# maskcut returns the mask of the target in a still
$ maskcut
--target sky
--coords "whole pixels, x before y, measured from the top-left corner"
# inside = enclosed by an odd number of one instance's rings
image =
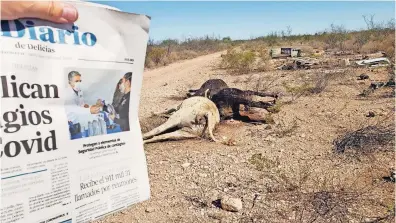
[[[395,18],[395,1],[327,1],[270,1],[228,1],[146,1],[91,1],[97,3],[109,5],[118,8],[123,11],[151,16],[150,29],[150,38],[156,41],[172,38],[181,40],[188,37],[201,37],[207,35],[224,37],[228,36],[232,39],[247,39],[265,35],[275,31],[286,30],[287,26],[292,27],[292,34],[303,34],[319,32],[329,28],[331,24],[342,25],[348,29],[358,29],[366,27],[362,15],[375,15],[375,21],[388,21]]]

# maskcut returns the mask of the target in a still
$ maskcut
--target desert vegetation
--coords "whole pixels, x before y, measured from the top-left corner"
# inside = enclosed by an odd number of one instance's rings
[[[300,48],[305,56],[314,58],[319,56],[317,52],[326,51],[345,51],[345,53],[367,54],[379,52],[384,52],[391,60],[395,60],[395,20],[385,21],[380,22],[376,21],[374,15],[363,15],[362,20],[366,23],[366,28],[361,30],[348,30],[342,25],[330,24],[328,28],[314,34],[293,34],[292,27],[288,26],[284,30],[271,32],[265,36],[258,37],[247,40],[233,40],[229,37],[218,37],[214,35],[194,38],[187,38],[183,40],[169,39],[158,41],[150,40],[148,45],[145,68],[153,68],[167,65],[176,61],[190,59],[200,56],[220,51],[226,50],[225,54],[222,58],[221,66],[236,74],[247,73],[254,71],[266,71],[270,65],[270,49],[276,47],[293,47]]]

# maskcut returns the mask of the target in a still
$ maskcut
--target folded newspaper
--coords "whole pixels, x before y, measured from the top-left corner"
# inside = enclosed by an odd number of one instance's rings
[[[129,13],[91,3],[73,1],[79,12],[79,19],[73,24],[58,24],[36,19],[23,19],[8,21],[1,20],[1,72],[0,76],[1,112],[1,151],[1,210],[0,223],[75,223],[90,222],[139,202],[149,199],[150,192],[146,161],[138,118],[138,109],[150,20],[148,16]]]

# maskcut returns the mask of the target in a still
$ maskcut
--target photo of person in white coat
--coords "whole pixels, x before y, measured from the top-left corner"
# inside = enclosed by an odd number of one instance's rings
[[[69,86],[65,93],[66,93],[65,98],[65,103],[67,114],[68,121],[74,124],[80,123],[82,125],[93,118],[94,118],[93,114],[94,115],[99,113],[102,107],[101,105],[95,104],[90,106],[84,102],[83,92],[81,88],[82,82],[82,76],[79,72],[75,71],[68,72],[68,84]]]

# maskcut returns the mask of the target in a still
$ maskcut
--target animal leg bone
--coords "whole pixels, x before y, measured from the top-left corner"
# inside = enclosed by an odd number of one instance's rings
[[[176,119],[168,119],[166,122],[159,126],[144,134],[143,135],[143,139],[151,138],[152,137],[162,133],[169,129],[176,127],[176,126],[180,123],[174,120]]]
[[[152,114],[156,116],[160,116],[169,117],[171,114],[172,113],[178,110],[176,108],[172,108],[170,109],[169,109],[163,112],[153,113]]]
[[[156,142],[170,140],[180,140],[187,139],[198,138],[198,136],[182,130],[177,130],[177,131],[156,136],[152,137],[154,138],[148,139],[143,141],[143,144],[153,143]]]
[[[274,106],[274,104],[266,102],[259,101],[259,102],[258,102],[253,101],[249,102],[249,107],[253,107],[266,109],[267,110],[269,108]]]

